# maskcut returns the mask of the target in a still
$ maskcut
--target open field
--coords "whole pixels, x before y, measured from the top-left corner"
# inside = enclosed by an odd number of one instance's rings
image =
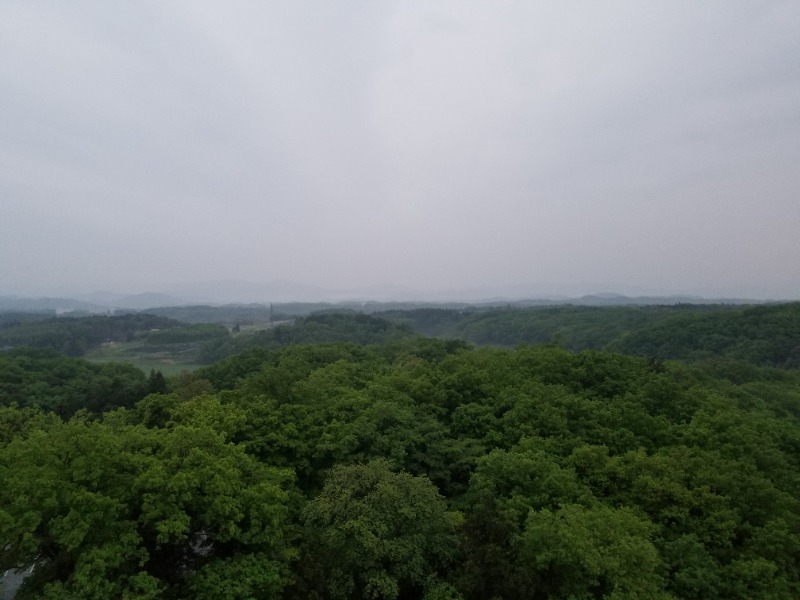
[[[85,358],[93,362],[127,362],[148,373],[151,369],[162,372],[166,376],[175,375],[185,371],[192,371],[202,366],[194,360],[195,353],[200,343],[162,345],[156,348],[148,345],[141,341],[132,342],[122,342],[108,343],[87,353]]]

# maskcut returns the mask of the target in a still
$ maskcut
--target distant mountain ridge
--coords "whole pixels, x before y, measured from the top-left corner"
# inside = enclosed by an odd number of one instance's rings
[[[98,305],[73,298],[41,297],[0,296],[0,311],[43,312],[65,312],[70,311],[94,313],[100,313],[108,309]]]
[[[89,294],[81,295],[76,298],[79,300],[97,306],[119,309],[126,309],[141,310],[158,307],[166,306],[183,305],[187,303],[186,300],[176,296],[160,293],[141,293],[128,295],[109,292],[96,292]]]
[[[614,306],[637,305],[664,305],[687,304],[761,304],[769,301],[735,298],[706,298],[698,296],[679,295],[671,296],[639,296],[631,297],[619,294],[593,294],[566,300],[562,303],[567,304],[594,306]]]
[[[430,298],[423,295],[406,299],[390,298],[378,293],[371,297],[358,297],[355,293],[327,292],[321,288],[282,281],[265,284],[250,284],[243,282],[224,281],[183,287],[174,294],[152,292],[126,295],[109,292],[97,292],[66,297],[27,297],[11,295],[0,296],[0,312],[46,312],[58,314],[69,312],[99,314],[122,310],[144,311],[157,308],[205,305],[238,305],[249,304],[267,306],[272,303],[312,303],[321,308],[337,308],[350,309],[370,305],[372,312],[382,304],[411,304],[432,306],[457,304],[465,306],[541,306],[564,305],[591,306],[628,306],[694,304],[764,304],[770,301],[739,298],[710,298],[686,295],[656,296],[628,296],[616,293],[597,293],[574,297],[551,296],[547,297],[509,298],[501,295],[479,299],[459,299],[432,294]]]
[[[195,303],[220,304],[257,303],[284,302],[306,302],[337,299],[337,292],[329,290],[316,286],[285,280],[276,280],[268,282],[255,282],[230,279],[206,282],[197,282],[170,287],[166,290],[168,294],[185,298],[189,298]]]

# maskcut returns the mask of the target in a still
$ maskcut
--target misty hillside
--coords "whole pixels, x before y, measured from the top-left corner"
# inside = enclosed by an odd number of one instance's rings
[[[48,348],[74,356],[91,355],[113,360],[128,360],[148,368],[157,368],[161,359],[166,366],[175,362],[186,368],[210,363],[251,348],[265,349],[300,343],[354,342],[361,344],[377,344],[421,335],[461,340],[478,345],[514,347],[520,344],[550,344],[573,350],[606,349],[656,360],[672,359],[695,360],[730,358],[761,365],[794,368],[800,366],[800,303],[761,305],[701,305],[596,307],[574,306],[503,308],[464,305],[460,308],[422,308],[379,310],[387,305],[372,304],[373,314],[333,309],[328,305],[298,303],[271,307],[248,305],[181,307],[153,310],[163,316],[140,313],[106,316],[44,318],[39,314],[0,318],[0,347]],[[306,316],[292,316],[292,312],[306,314],[322,306],[325,310]],[[122,344],[99,353],[97,349],[112,342]],[[124,354],[126,347],[137,354]]]
[[[411,327],[418,332],[438,337],[460,339],[481,345],[515,346],[519,344],[553,344],[573,350],[600,348],[651,358],[697,360],[716,357],[734,358],[762,365],[800,367],[800,302],[757,306],[688,305],[631,307],[582,307],[566,306],[523,309],[476,309],[460,310],[428,309],[382,312],[379,316]]]

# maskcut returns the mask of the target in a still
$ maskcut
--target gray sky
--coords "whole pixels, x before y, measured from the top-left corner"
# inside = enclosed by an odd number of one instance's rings
[[[388,285],[417,290],[525,288],[542,293],[613,291],[800,298],[800,2],[755,0],[614,2],[420,1],[273,2],[8,0],[0,3],[0,293],[51,293],[68,290],[158,291],[177,283],[230,279],[261,281],[284,279],[335,289],[379,288]]]

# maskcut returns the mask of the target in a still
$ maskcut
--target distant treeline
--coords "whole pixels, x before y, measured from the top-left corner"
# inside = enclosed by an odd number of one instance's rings
[[[273,328],[245,335],[233,336],[212,341],[205,345],[197,358],[201,363],[209,364],[231,355],[254,348],[271,349],[293,344],[349,342],[365,345],[387,343],[393,341],[417,336],[409,326],[359,313],[322,313],[296,319],[292,325],[280,325]]]
[[[692,305],[617,307],[566,306],[522,308],[496,308],[476,307],[397,310],[368,314],[357,312],[321,312],[262,330],[233,333],[221,324],[181,322],[168,317],[139,313],[108,317],[43,318],[35,315],[26,320],[20,315],[0,318],[0,347],[21,347],[48,348],[76,357],[107,341],[142,340],[142,351],[156,352],[170,345],[191,345],[192,359],[204,365],[252,348],[272,349],[291,344],[347,341],[362,344],[380,344],[421,335],[463,340],[473,344],[513,347],[519,344],[551,344],[571,350],[605,349],[655,360],[676,359],[692,361],[726,357],[759,365],[789,368],[800,368],[800,302],[769,305]],[[181,309],[163,309],[190,321],[202,315],[217,323],[237,314],[229,311],[242,309],[240,316],[270,318],[263,307],[188,307]],[[238,332],[239,320],[231,327]],[[214,310],[224,311],[213,318]]]
[[[694,361],[717,358],[728,358],[765,366],[800,368],[800,303],[747,306],[712,305],[688,305],[633,307],[595,307],[571,306],[520,308],[467,308],[453,309],[431,308],[385,311],[369,315],[357,312],[323,312],[297,319],[291,324],[282,324],[265,330],[228,336],[221,328],[216,335],[209,335],[197,352],[197,360],[205,365],[252,348],[270,349],[292,344],[346,341],[362,344],[380,344],[421,335],[463,340],[479,346],[488,345],[511,347],[521,344],[551,344],[571,350],[604,349],[640,356],[654,360],[677,359]]]
[[[151,308],[146,312],[190,323],[217,323],[232,326],[238,324],[242,326],[265,323],[279,323],[314,314],[334,312],[374,314],[385,310],[411,310],[429,305],[411,302],[342,302],[338,303],[318,302],[283,302],[270,304],[231,304],[219,306],[199,305]],[[438,308],[461,309],[471,305],[463,303],[443,303],[434,305]]]
[[[438,309],[381,312],[377,316],[406,325],[423,334],[437,337],[460,339],[479,345],[515,346],[519,344],[553,344],[572,350],[605,349],[657,359],[673,359],[696,360],[724,357],[747,361],[758,365],[800,368],[800,303],[749,306],[693,305],[627,307],[584,307],[570,306],[530,308],[442,310]]]
[[[51,349],[69,356],[81,356],[94,347],[106,342],[121,342],[133,340],[136,335],[156,329],[161,329],[184,326],[181,322],[163,317],[141,313],[116,316],[52,317],[47,319],[27,320],[19,319],[14,321],[0,322],[0,347],[21,347]]]
[[[11,311],[9,312],[0,312],[0,328],[18,324],[29,321],[44,320],[55,316],[54,312],[23,312]]]

